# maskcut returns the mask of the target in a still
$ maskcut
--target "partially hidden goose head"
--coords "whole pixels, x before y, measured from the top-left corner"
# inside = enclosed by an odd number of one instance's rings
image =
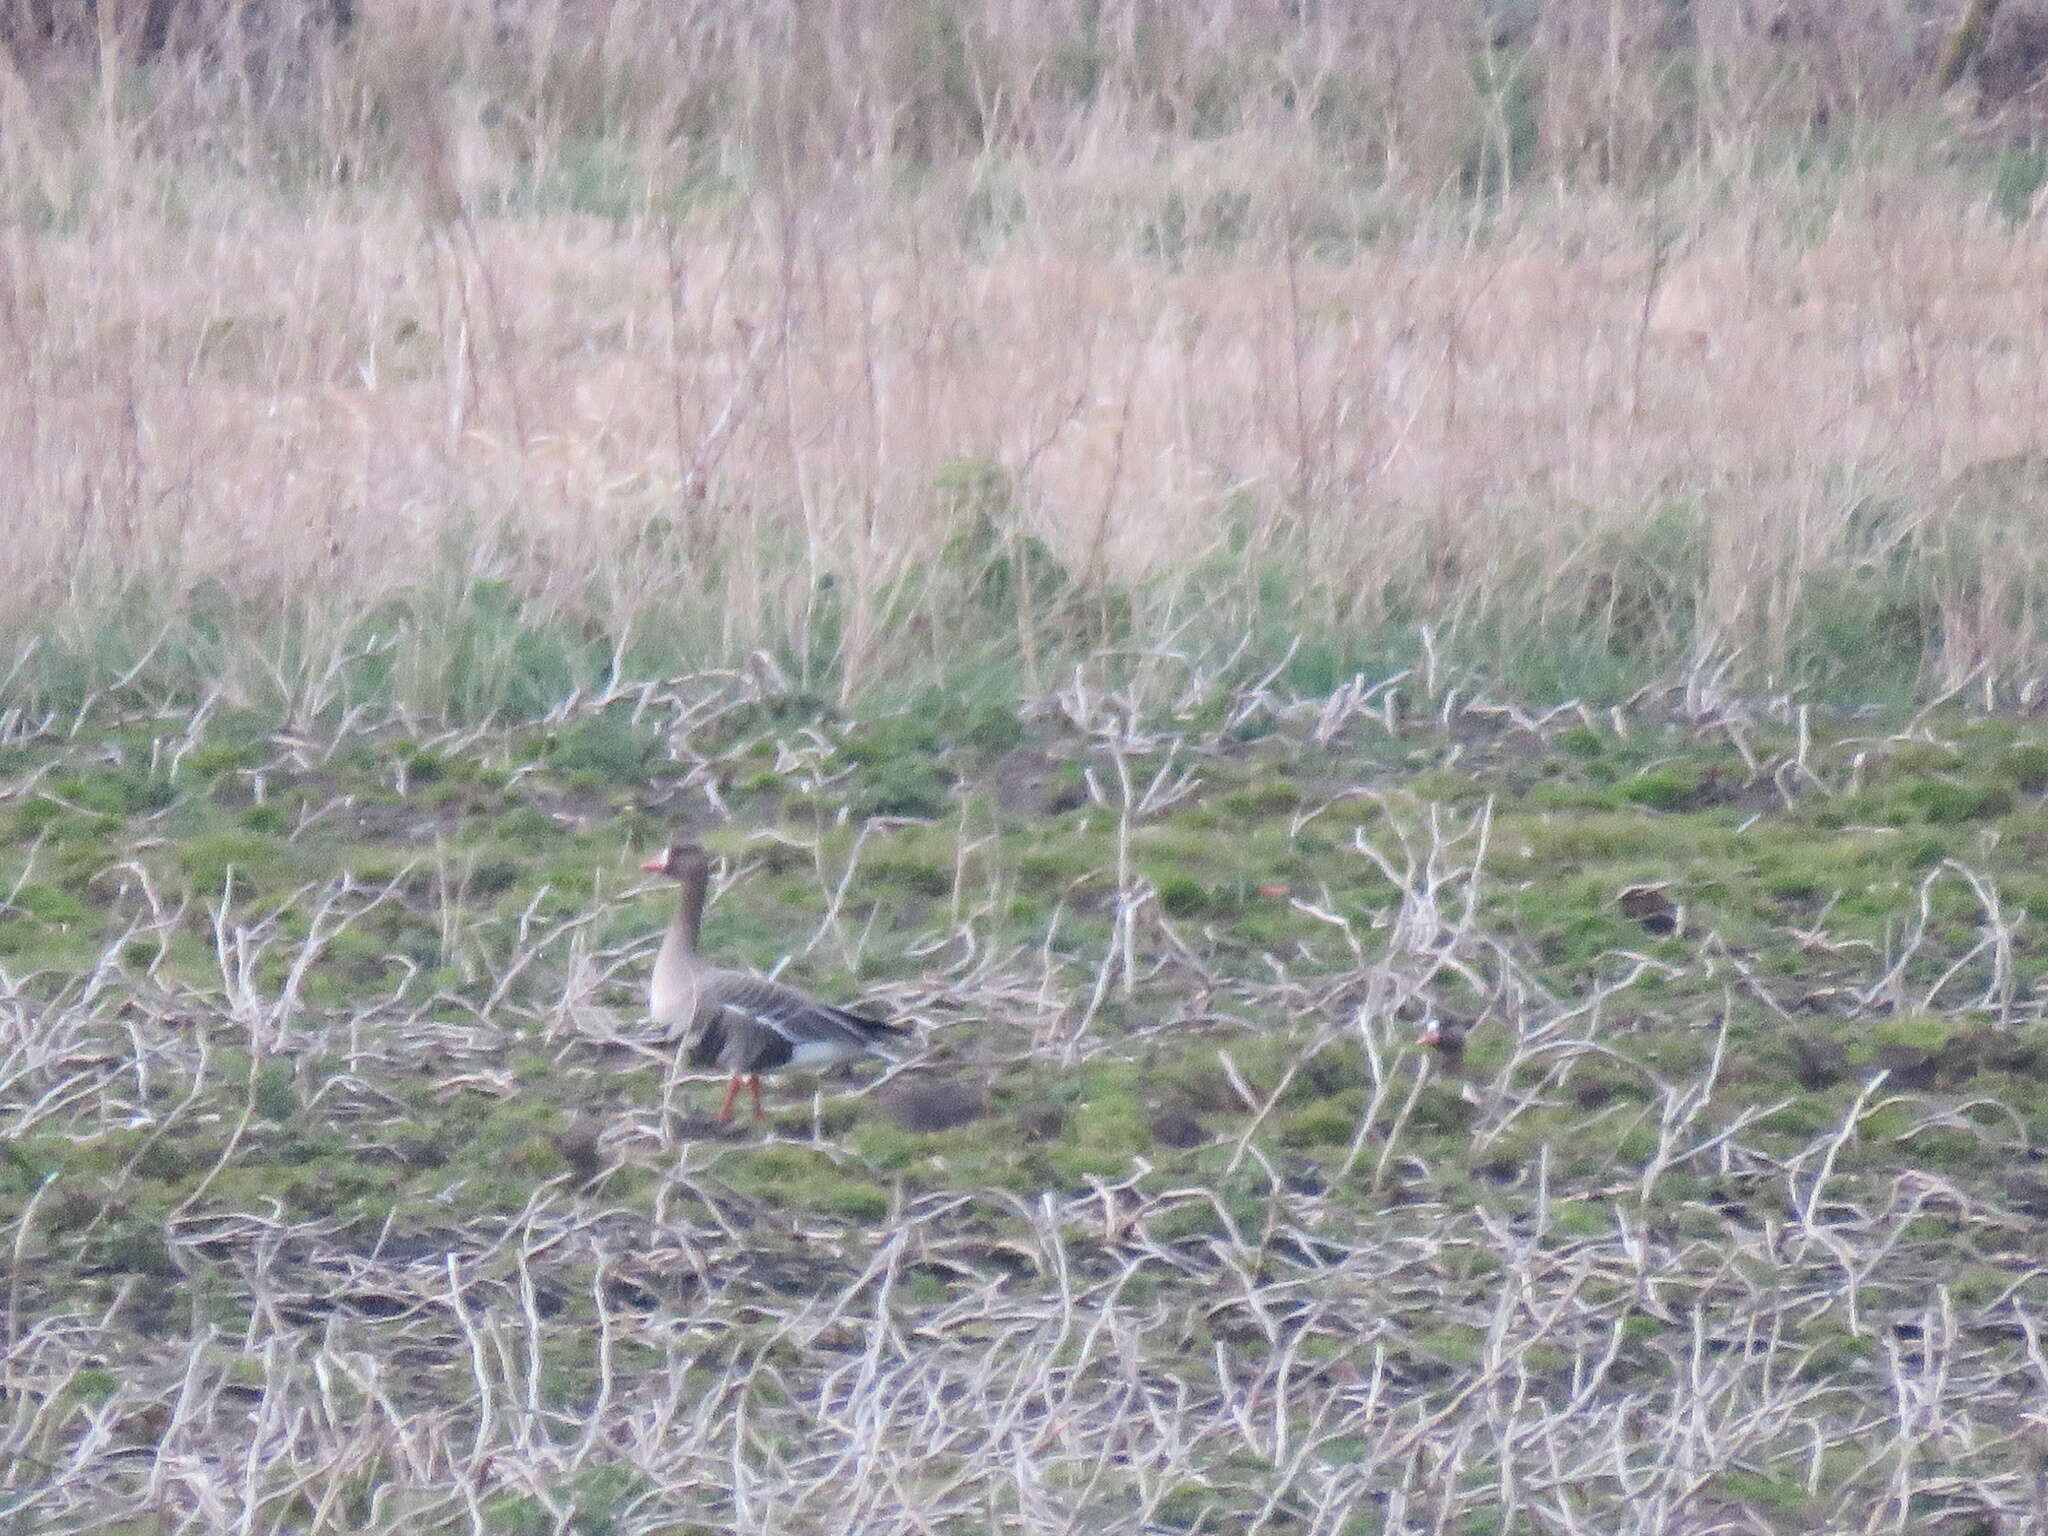
[[[678,880],[681,898],[656,957],[648,996],[653,1019],[683,1037],[688,1064],[699,1068],[723,1067],[729,1075],[728,1089],[717,1119],[728,1122],[742,1084],[751,1088],[756,1121],[764,1118],[759,1077],[793,1066],[818,1068],[872,1053],[894,1061],[912,1039],[908,1028],[827,1005],[784,983],[707,963],[698,950],[711,865],[709,855],[694,842],[677,842],[642,864],[642,871]]]
[[[1449,1068],[1456,1070],[1463,1066],[1467,1038],[1476,1021],[1453,1015],[1443,1015],[1433,1012],[1422,1025],[1416,1043],[1439,1054]]]
[[[641,864],[640,869],[646,873],[665,876],[687,882],[693,879],[708,879],[710,864],[709,856],[699,844],[685,841],[672,844]]]

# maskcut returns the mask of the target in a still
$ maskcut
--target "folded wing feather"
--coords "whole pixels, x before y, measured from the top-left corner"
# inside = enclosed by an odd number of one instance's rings
[[[696,1037],[689,1051],[690,1064],[702,1067],[717,1064],[738,1072],[773,1071],[792,1062],[808,1065],[848,1059],[868,1051],[894,1058],[893,1044],[910,1033],[902,1027],[817,1002],[785,984],[737,972],[720,971],[706,978],[699,1000]]]

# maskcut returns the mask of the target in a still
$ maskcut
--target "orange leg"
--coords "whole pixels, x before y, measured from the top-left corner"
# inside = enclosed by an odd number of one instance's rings
[[[728,1088],[716,1118],[719,1124],[729,1123],[733,1116],[734,1105],[741,1087],[742,1079],[740,1075],[736,1074],[730,1078]]]
[[[749,1079],[754,1109],[754,1117],[756,1125],[762,1123],[765,1118],[762,1101],[762,1094],[760,1078],[757,1073]]]

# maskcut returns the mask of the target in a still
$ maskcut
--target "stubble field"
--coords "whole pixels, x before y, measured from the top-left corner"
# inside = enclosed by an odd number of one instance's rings
[[[28,1532],[1713,1532],[2037,1530],[2047,1501],[2048,1055],[2035,928],[2048,914],[2048,729],[2042,726],[2044,158],[1986,54],[1974,97],[1922,99],[1928,33],[1856,7],[1784,34],[1699,2],[1633,31],[1607,6],[1321,13],[854,5],[812,15],[540,6],[498,17],[365,6],[353,32],[146,55],[141,35],[17,50],[0,96],[0,451],[0,638],[0,1528]],[[679,831],[719,858],[708,946],[915,1027],[911,1062],[770,1084],[770,1124],[726,1130],[644,1019],[644,978],[672,896],[635,866]]]

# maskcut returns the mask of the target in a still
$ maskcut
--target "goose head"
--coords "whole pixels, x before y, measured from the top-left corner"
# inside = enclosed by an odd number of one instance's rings
[[[690,842],[680,842],[666,847],[639,866],[643,872],[664,876],[681,881],[708,875],[710,867],[710,857],[700,845]]]

